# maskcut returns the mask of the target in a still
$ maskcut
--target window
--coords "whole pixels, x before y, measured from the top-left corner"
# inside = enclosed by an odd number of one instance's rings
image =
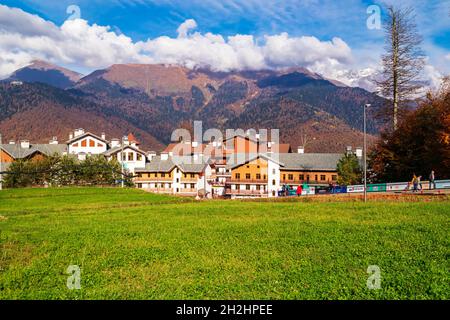
[[[138,188],[142,188],[142,184],[140,183],[137,184]]]
[[[83,140],[82,142],[81,140],[81,147],[86,147],[87,145],[87,140]]]
[[[260,165],[258,165],[257,167],[259,170],[260,166]]]
[[[129,154],[128,152],[128,161],[134,161],[134,153],[130,152]]]
[[[184,174],[184,178],[187,178],[187,174],[185,172]]]
[[[274,180],[272,180],[272,185],[275,186],[276,185],[276,181]]]
[[[235,176],[235,177],[238,181],[240,178],[240,173],[236,173]]]
[[[190,174],[190,178],[195,178],[195,174]]]
[[[126,153],[122,153],[122,161],[126,161]]]
[[[250,190],[250,185],[246,185],[246,190]]]
[[[142,159],[142,154],[139,154],[138,152],[137,157],[137,161],[141,161]]]
[[[161,178],[165,178],[165,173],[162,173],[161,176]]]
[[[260,185],[256,185],[256,190],[258,190],[258,192],[261,188],[261,186]]]
[[[256,174],[256,178],[257,180],[261,180],[261,174]]]
[[[172,186],[170,182],[168,185],[168,188],[171,188]]]
[[[142,178],[142,174],[140,173],[138,173],[137,176],[138,178]]]
[[[101,147],[100,148],[104,146],[103,144],[99,143],[98,142],[97,147]]]
[[[267,178],[266,174],[265,176],[264,174],[263,179],[266,180]]]
[[[293,174],[288,174],[288,180],[293,180]]]
[[[191,184],[191,189],[195,189],[195,184]]]
[[[286,174],[282,174],[284,175],[282,177],[283,181],[286,180]]]
[[[305,177],[304,178],[304,174],[300,174],[299,176],[299,180],[303,181]]]
[[[251,179],[251,174],[250,173],[246,173],[246,178],[247,180]]]
[[[315,181],[318,181],[318,175],[315,175]]]
[[[326,179],[326,175],[321,175],[321,181],[325,181]]]
[[[91,147],[95,147],[95,141],[93,140],[89,140],[89,146]]]
[[[80,144],[77,143],[73,144],[73,147],[78,147],[79,145]]]
[[[333,181],[337,181],[337,177],[338,179],[337,175],[332,175],[332,179]]]
[[[276,173],[276,169],[273,169],[272,172],[274,176]]]
[[[246,168],[250,168],[249,164],[248,166],[247,164]]]

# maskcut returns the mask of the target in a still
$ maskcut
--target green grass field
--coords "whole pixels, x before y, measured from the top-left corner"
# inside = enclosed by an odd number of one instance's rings
[[[5,190],[0,192],[0,299],[450,299],[449,233],[450,201],[414,202],[374,202],[366,204],[359,202],[270,202],[212,201],[196,202],[191,199],[154,195],[134,190],[82,188],[78,189],[41,189]],[[81,269],[81,290],[69,290],[66,285],[68,265],[79,265]],[[367,269],[370,264],[381,268],[381,290],[369,290],[366,283],[369,276]]]

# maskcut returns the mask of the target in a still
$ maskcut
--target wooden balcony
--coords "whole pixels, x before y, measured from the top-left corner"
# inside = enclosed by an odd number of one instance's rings
[[[150,182],[154,183],[163,182],[172,183],[173,181],[173,177],[163,177],[165,178],[157,177],[135,177],[134,180],[136,182]]]
[[[260,190],[244,190],[230,189],[226,189],[226,194],[229,195],[234,195],[253,196],[266,196],[268,195],[268,191]]]
[[[232,178],[226,183],[233,184],[267,184],[269,180],[265,179],[238,179]]]
[[[192,194],[197,194],[198,190],[197,192],[197,189],[193,188],[195,189],[189,188],[181,188],[180,190],[179,188],[179,193],[186,194],[190,193],[188,194],[194,193]]]
[[[173,189],[171,188],[146,188],[142,190],[144,190],[148,192],[155,193],[171,194],[173,193]]]

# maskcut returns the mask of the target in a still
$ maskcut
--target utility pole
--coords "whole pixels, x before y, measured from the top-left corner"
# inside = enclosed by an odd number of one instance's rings
[[[123,154],[124,150],[124,144],[125,140],[123,136],[122,138],[121,145],[121,156],[120,154],[121,160],[121,187],[124,188],[124,176],[125,178],[124,169],[124,158]]]
[[[364,202],[367,202],[367,134],[366,125],[367,117],[366,113],[367,109],[368,108],[372,105],[370,104],[365,104],[364,107]]]
[[[0,190],[2,190],[3,186],[3,157],[2,159],[3,152],[1,147],[2,145],[2,136],[0,133]]]

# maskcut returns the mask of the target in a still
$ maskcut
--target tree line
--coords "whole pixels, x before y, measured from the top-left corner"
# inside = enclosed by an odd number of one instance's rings
[[[120,163],[116,160],[109,161],[103,156],[99,155],[87,157],[86,160],[81,161],[74,157],[69,155],[60,156],[56,154],[51,156],[38,159],[21,159],[13,162],[8,168],[3,178],[5,187],[10,188],[45,186],[57,187],[62,186],[115,186],[121,184],[123,176],[125,186],[133,186],[132,177],[129,173],[122,174]]]

